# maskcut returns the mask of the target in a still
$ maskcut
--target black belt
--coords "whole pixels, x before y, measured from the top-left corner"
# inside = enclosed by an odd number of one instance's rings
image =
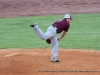
[[[55,28],[57,26],[51,25]]]
[[[57,31],[56,29],[56,33],[59,33],[58,29]],[[55,28],[57,26],[51,25]]]

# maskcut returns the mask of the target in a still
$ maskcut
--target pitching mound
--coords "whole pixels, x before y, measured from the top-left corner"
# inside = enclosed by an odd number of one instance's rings
[[[100,51],[81,50],[65,49],[59,49],[59,58],[61,62],[57,63],[58,62],[52,62],[50,61],[51,55],[51,49],[8,49],[10,50],[6,49],[1,49],[0,52],[0,74],[3,75],[85,75],[83,74],[88,75],[100,75]]]

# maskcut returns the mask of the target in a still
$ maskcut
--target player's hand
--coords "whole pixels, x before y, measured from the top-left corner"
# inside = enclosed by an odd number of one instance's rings
[[[62,39],[58,38],[56,39],[59,41]]]

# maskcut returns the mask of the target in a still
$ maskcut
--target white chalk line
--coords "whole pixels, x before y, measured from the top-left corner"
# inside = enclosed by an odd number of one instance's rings
[[[5,57],[9,57],[21,54],[19,53],[12,53],[14,54],[10,54],[3,56]]]

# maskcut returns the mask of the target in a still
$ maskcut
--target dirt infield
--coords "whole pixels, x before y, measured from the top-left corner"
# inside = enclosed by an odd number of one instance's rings
[[[51,49],[1,49],[0,52],[0,75],[100,75],[100,51],[96,51],[92,50],[93,51],[82,50],[64,49],[59,49],[59,59],[62,61],[59,63],[52,62],[50,61],[51,55]]]

